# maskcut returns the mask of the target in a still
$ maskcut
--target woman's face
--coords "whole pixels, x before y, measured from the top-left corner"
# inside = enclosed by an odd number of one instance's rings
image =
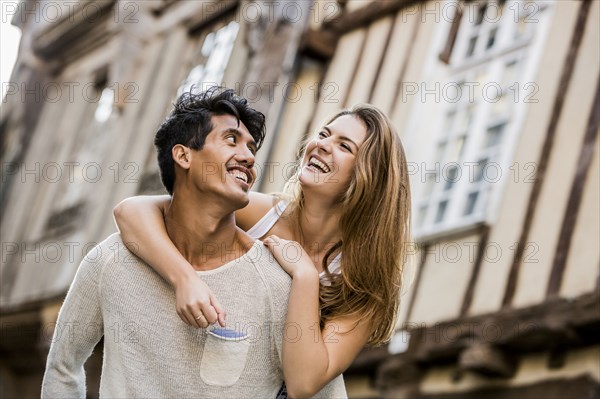
[[[352,115],[343,115],[322,128],[308,144],[302,162],[299,177],[303,189],[313,188],[324,194],[331,194],[338,196],[346,190],[351,180],[358,151],[366,139],[367,133],[365,124],[359,119]]]

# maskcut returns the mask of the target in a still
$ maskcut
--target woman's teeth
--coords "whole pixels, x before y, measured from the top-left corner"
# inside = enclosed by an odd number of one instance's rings
[[[329,173],[330,170],[328,166],[319,160],[313,157],[311,157],[308,164],[314,166],[319,169],[323,172],[325,173]]]

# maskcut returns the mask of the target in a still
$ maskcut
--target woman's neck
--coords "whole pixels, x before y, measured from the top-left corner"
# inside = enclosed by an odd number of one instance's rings
[[[304,201],[304,205],[299,216],[299,233],[298,241],[302,244],[304,248],[318,264],[319,270],[324,255],[328,252],[331,247],[341,240],[341,233],[339,224],[341,215],[341,210],[339,204],[331,204],[325,203],[319,198],[305,194]]]

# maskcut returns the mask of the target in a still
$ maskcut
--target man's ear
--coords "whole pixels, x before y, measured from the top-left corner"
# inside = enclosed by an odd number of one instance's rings
[[[189,148],[180,144],[176,144],[172,149],[172,155],[173,159],[181,168],[186,169],[190,169],[191,159],[191,152]]]

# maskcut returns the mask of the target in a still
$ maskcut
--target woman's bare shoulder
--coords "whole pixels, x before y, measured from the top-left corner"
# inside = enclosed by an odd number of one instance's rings
[[[272,194],[267,194],[256,192],[250,192],[249,196],[250,200],[249,205],[235,212],[236,218],[236,223],[242,230],[246,231],[253,227],[263,216],[281,200],[279,196]]]

